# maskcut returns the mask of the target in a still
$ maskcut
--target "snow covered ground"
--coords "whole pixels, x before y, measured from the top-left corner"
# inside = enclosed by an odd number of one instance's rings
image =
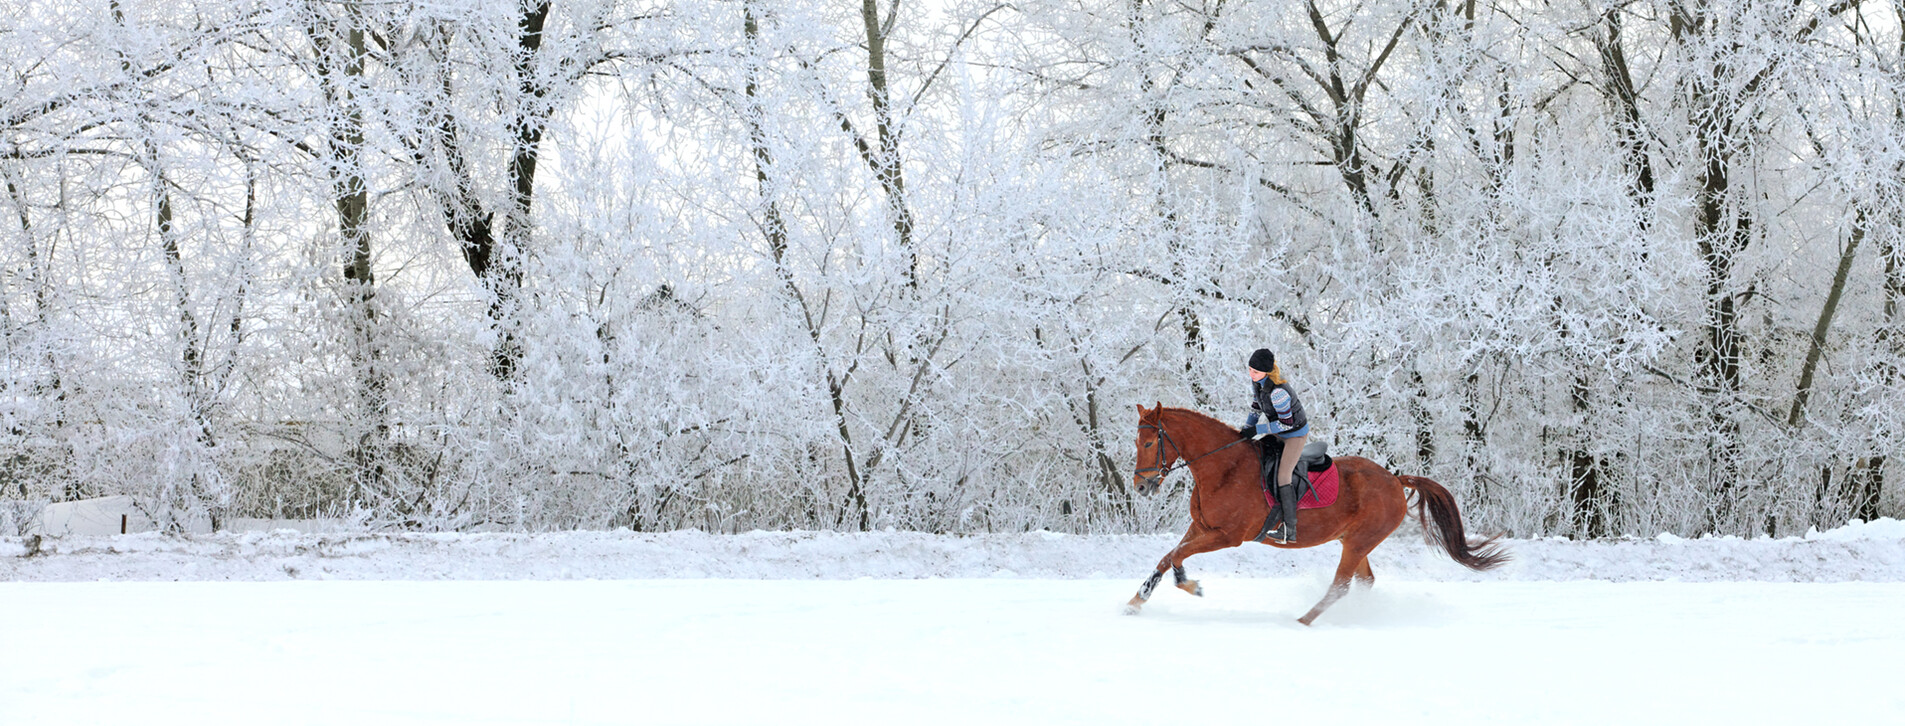
[[[1904,723],[1905,523],[1884,520],[1802,538],[1767,540],[1661,538],[1616,542],[1514,541],[1518,563],[1498,574],[1469,574],[1403,532],[1375,553],[1376,587],[1353,592],[1309,629],[1294,622],[1324,590],[1335,547],[1289,553],[1256,546],[1190,560],[1207,598],[1161,587],[1140,617],[1122,616],[1122,605],[1173,538],[1030,535],[951,537],[898,533],[354,535],[250,533],[169,539],[148,535],[0,543],[0,724],[613,724],[1110,723],[1687,724]]]
[[[1205,580],[1205,599],[1162,589],[1141,617],[1119,614],[1133,584],[1109,580],[707,580],[414,582],[0,583],[0,724],[995,724],[1090,723],[1695,724],[1898,723],[1905,713],[1897,654],[1905,647],[1905,583],[1386,582],[1348,597],[1310,629],[1294,623],[1324,585],[1320,577]]]

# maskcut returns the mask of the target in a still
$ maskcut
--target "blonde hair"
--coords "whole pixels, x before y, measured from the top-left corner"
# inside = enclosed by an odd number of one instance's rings
[[[1273,384],[1282,385],[1287,383],[1282,373],[1280,363],[1276,363],[1272,365],[1272,370],[1267,373],[1267,377]]]

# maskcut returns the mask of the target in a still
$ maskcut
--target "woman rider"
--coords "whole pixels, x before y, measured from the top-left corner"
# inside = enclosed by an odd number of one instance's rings
[[[1282,521],[1269,531],[1269,539],[1281,544],[1294,544],[1299,492],[1291,477],[1309,433],[1307,418],[1300,401],[1285,379],[1269,349],[1257,349],[1249,358],[1248,366],[1253,388],[1252,412],[1246,423],[1246,430],[1257,440],[1265,487],[1274,484]],[[1277,517],[1278,512],[1271,512],[1272,520]]]

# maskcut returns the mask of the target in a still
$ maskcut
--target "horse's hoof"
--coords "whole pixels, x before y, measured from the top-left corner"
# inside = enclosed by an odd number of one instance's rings
[[[1128,616],[1140,615],[1142,606],[1134,604],[1127,604],[1122,613]]]
[[[1200,597],[1205,596],[1200,583],[1195,581],[1189,581],[1177,586],[1191,595]]]

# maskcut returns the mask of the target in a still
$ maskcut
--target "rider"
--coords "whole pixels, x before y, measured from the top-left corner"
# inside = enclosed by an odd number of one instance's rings
[[[1248,366],[1253,388],[1252,412],[1246,423],[1246,431],[1258,442],[1260,463],[1266,488],[1274,484],[1282,521],[1268,533],[1270,540],[1284,544],[1294,544],[1299,492],[1292,476],[1309,432],[1307,418],[1300,401],[1285,379],[1272,351],[1259,348],[1250,355]],[[1278,512],[1271,512],[1272,519],[1277,518]]]

